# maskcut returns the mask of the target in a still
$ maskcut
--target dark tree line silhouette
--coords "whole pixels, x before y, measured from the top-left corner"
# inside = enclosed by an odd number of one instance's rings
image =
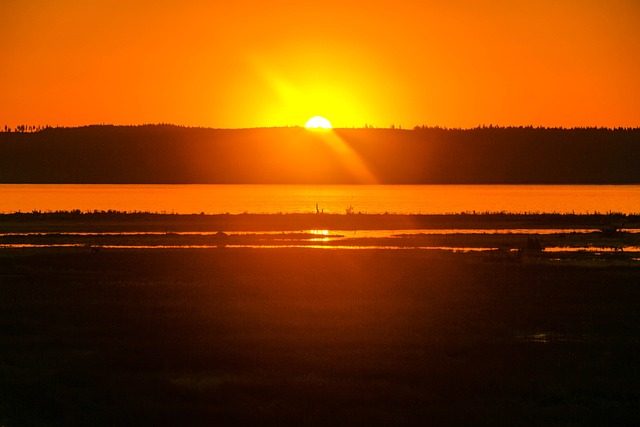
[[[98,125],[73,128],[46,128],[36,132],[0,132],[0,182],[7,183],[357,183],[340,151],[327,141],[328,134],[309,132],[302,128],[219,129],[191,128],[162,124],[158,125],[126,126]],[[417,126],[412,130],[366,128],[356,129],[336,129],[329,135],[338,139],[363,161],[380,183],[403,184],[639,184],[640,178],[640,128],[551,128],[482,126],[474,129],[449,129],[437,127]]]
[[[30,132],[37,132],[44,129],[49,128],[51,127],[47,125],[46,126],[34,125],[18,125],[14,128],[13,129],[7,125],[4,125],[4,127],[0,128],[0,132],[8,132],[6,133],[15,132],[21,133]]]

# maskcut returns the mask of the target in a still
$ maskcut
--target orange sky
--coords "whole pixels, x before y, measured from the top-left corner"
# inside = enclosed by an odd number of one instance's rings
[[[160,123],[227,128],[303,125],[310,116],[323,115],[337,127],[437,125],[451,127],[474,127],[481,124],[552,126],[640,126],[640,2],[635,0],[469,1],[288,1],[166,1],[2,0],[0,7],[0,127],[23,124],[72,126],[101,123],[126,124]]]

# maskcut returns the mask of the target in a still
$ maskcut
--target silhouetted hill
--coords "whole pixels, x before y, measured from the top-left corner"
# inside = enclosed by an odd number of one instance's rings
[[[51,128],[33,133],[0,133],[0,182],[7,183],[358,183],[360,178],[353,173],[352,162],[357,157],[367,166],[380,183],[409,184],[497,184],[556,183],[579,184],[640,184],[640,129],[553,129],[531,128],[481,128],[466,130],[450,130],[435,128],[408,130],[376,129],[337,129],[332,132],[311,132],[301,128],[270,128],[231,130],[180,127],[167,125],[139,126],[91,126],[75,128]]]

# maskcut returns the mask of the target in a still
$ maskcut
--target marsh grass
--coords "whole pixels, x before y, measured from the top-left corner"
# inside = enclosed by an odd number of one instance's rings
[[[116,251],[97,254],[63,251],[39,251],[0,257],[0,409],[2,422],[8,426],[45,425],[283,425],[373,425],[433,423],[439,425],[633,425],[638,421],[640,336],[639,267],[591,267],[493,263],[481,262],[477,258],[409,251],[230,250],[219,251]],[[557,337],[546,340],[522,339],[535,336]]]
[[[572,228],[602,230],[615,230],[619,228],[640,228],[640,214],[604,213],[581,214],[537,213],[518,214],[506,212],[468,212],[445,214],[372,214],[366,213],[336,214],[294,213],[272,214],[215,214],[211,215],[193,214],[166,214],[142,212],[126,212],[106,211],[83,212],[78,210],[57,212],[0,213],[0,232],[80,232],[84,231],[101,232],[123,232],[127,231],[146,232],[213,231],[293,231],[319,229],[338,230],[366,230],[449,229],[460,228],[483,229]]]

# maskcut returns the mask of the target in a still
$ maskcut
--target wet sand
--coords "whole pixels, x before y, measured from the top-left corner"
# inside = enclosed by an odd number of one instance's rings
[[[640,266],[590,261],[585,264],[508,262],[471,254],[413,250],[214,249],[115,249],[92,253],[86,249],[5,249],[0,251],[0,424],[8,426],[157,425],[636,425],[640,419],[640,372],[636,366],[640,356]]]

